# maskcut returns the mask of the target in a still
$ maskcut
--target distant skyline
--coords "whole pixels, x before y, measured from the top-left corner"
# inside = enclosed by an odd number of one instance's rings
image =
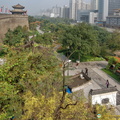
[[[52,8],[53,6],[57,6],[56,5],[61,7],[65,5],[69,5],[69,0],[0,0],[0,7],[4,6],[4,8],[7,8],[11,10],[13,9],[12,6],[18,4],[18,3],[24,6],[25,6],[25,10],[29,11],[28,12],[28,15],[35,15],[39,14],[40,10],[43,9]],[[91,0],[84,0],[85,2],[89,2]]]

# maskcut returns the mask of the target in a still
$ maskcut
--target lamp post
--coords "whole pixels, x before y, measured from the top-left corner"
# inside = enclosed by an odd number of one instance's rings
[[[69,64],[71,61],[72,60],[68,60],[67,63],[68,63],[68,67],[67,76],[69,76]]]

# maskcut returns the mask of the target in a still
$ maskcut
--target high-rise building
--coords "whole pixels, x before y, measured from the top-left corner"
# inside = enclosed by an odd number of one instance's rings
[[[95,24],[97,22],[97,18],[98,14],[96,11],[97,10],[78,10],[78,16],[77,14],[78,18],[77,21],[80,22],[84,22],[92,24]]]
[[[108,2],[110,1],[106,0],[99,0],[98,5],[98,21],[106,21],[106,17],[108,16]]]
[[[98,0],[91,0],[91,9],[94,10],[98,10]]]
[[[63,18],[69,18],[69,8],[66,4],[63,8]]]
[[[51,11],[52,11],[52,12],[55,16],[53,17],[59,17],[60,16],[61,8],[56,5],[57,6],[53,7]]]
[[[82,0],[70,0],[69,3],[69,7],[70,19],[78,20],[77,19],[77,15],[78,13],[77,14],[78,10],[89,10],[90,8],[90,4],[87,3]]]
[[[114,13],[115,8],[116,9],[120,9],[120,0],[109,0],[109,6],[108,11],[108,15],[113,15]]]
[[[83,4],[82,6],[83,0],[76,0],[76,1],[75,14],[75,18],[77,21],[78,10],[82,10],[83,8]]]
[[[81,10],[82,8],[82,6],[83,0],[76,0],[76,8],[77,10]]]
[[[63,9],[65,8],[61,7],[60,13],[60,17],[63,18]]]
[[[69,11],[69,15],[70,19],[74,19],[75,21],[76,17],[76,0],[70,0],[69,5],[70,8],[69,9],[70,13]]]
[[[90,10],[91,9],[91,5],[88,3],[86,3],[86,7],[85,10]]]

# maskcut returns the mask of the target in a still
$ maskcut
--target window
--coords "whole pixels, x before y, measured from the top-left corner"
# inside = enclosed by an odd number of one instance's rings
[[[102,104],[106,104],[109,103],[109,98],[104,98],[106,99],[102,99]]]

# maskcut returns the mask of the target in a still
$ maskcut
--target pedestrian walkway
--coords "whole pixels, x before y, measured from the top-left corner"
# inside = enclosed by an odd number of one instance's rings
[[[101,79],[101,84],[103,84],[107,81],[105,80],[109,80],[109,82],[112,86],[116,86],[119,91],[120,91],[120,84],[116,81],[114,81],[116,80],[105,73],[101,70],[97,68],[92,68],[92,70],[98,74],[99,74],[100,77],[101,75],[102,81]]]
[[[104,77],[99,74],[101,70],[98,72],[94,70],[96,69],[100,70],[97,68],[89,68],[88,76],[92,78],[91,79],[95,81],[101,88],[106,88],[106,79],[104,79]],[[110,87],[112,87],[111,82],[109,86]]]

